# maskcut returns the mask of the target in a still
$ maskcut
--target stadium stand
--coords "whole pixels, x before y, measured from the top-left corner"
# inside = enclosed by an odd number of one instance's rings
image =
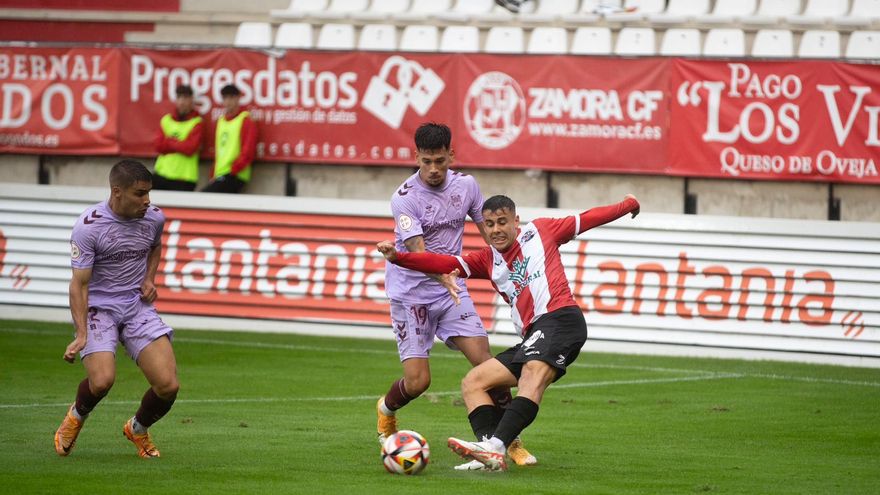
[[[839,58],[841,53],[840,44],[840,35],[837,31],[821,30],[808,30],[803,33],[798,50],[798,56],[804,58]]]
[[[439,32],[437,26],[413,24],[405,27],[403,30],[400,41],[399,49],[403,51],[428,52],[438,51],[439,42]]]
[[[717,57],[740,57],[746,55],[745,44],[745,37],[742,29],[734,28],[717,28],[709,30],[706,36],[703,51],[703,55]]]
[[[699,56],[701,53],[701,47],[700,30],[693,28],[671,28],[664,33],[659,54],[667,56]]]
[[[625,27],[621,29],[618,35],[614,50],[614,53],[618,55],[652,55],[656,53],[655,50],[656,43],[654,30],[650,28]]]
[[[497,26],[489,29],[484,50],[486,53],[523,53],[524,49],[524,33],[522,28],[518,27],[513,27]]]
[[[269,23],[259,22],[244,22],[239,25],[233,44],[234,46],[245,47],[268,47],[272,46],[272,27]]]
[[[537,27],[532,31],[526,51],[527,53],[538,54],[564,54],[568,52],[568,43],[566,29],[559,27]]]

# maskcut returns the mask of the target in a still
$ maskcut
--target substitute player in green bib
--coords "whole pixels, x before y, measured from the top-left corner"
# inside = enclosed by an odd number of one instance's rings
[[[221,90],[225,112],[217,121],[215,137],[215,162],[212,181],[202,190],[203,192],[236,193],[240,192],[251,177],[252,166],[256,151],[257,131],[255,123],[249,116],[249,112],[239,107],[240,90],[232,84],[224,86]]]
[[[198,180],[199,154],[203,140],[204,120],[194,108],[194,96],[192,88],[187,85],[181,85],[176,88],[175,110],[163,116],[160,122],[160,128],[154,141],[155,148],[158,153],[153,178],[153,189],[189,191],[194,191]]]

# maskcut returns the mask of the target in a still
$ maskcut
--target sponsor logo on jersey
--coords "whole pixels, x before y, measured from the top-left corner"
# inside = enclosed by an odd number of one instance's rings
[[[70,243],[71,249],[71,258],[75,260],[79,258],[81,254],[81,251],[79,247],[75,242],[71,241]]]
[[[528,230],[523,234],[520,242],[522,243],[526,243],[532,239],[533,239],[535,235],[535,231],[531,230]]]

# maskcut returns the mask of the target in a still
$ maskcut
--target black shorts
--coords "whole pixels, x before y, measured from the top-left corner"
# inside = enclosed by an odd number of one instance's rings
[[[557,370],[555,382],[566,373],[566,367],[574,362],[587,338],[587,327],[582,311],[577,307],[570,306],[561,308],[541,316],[531,327],[523,342],[500,353],[496,357],[519,381],[523,365],[528,361],[537,360],[545,362]]]

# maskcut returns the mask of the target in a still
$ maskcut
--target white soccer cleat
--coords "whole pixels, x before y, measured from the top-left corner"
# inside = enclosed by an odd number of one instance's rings
[[[472,459],[477,461],[484,465],[487,470],[496,471],[507,471],[507,464],[505,458],[505,452],[502,450],[496,450],[492,444],[488,441],[478,442],[471,442],[450,437],[448,440],[448,447],[461,457],[467,459]]]
[[[488,471],[485,465],[479,461],[475,460],[471,460],[471,461],[461,464],[454,466],[454,470],[461,471]]]

